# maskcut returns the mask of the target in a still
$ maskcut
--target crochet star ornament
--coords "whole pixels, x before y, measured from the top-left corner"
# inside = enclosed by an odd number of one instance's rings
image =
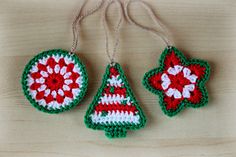
[[[55,49],[42,52],[29,61],[24,70],[22,77],[22,87],[25,95],[32,105],[41,111],[49,113],[57,113],[65,111],[70,109],[78,104],[84,96],[87,89],[88,79],[87,73],[85,67],[79,59],[75,54],[70,54],[66,51],[58,49]]]
[[[115,63],[115,65],[108,65],[104,76],[102,84],[92,102],[85,116],[85,123],[89,129],[90,128],[97,130],[105,130],[105,135],[109,138],[113,138],[126,137],[127,130],[135,130],[144,127],[145,123],[146,123],[146,119],[133,94],[130,88],[122,69],[118,63]]]
[[[161,108],[165,114],[171,117],[175,115],[185,108],[190,107],[196,108],[204,106],[208,103],[208,94],[206,89],[205,84],[209,77],[210,72],[210,68],[209,64],[205,61],[197,59],[187,59],[179,50],[174,47],[167,47],[163,52],[159,61],[160,66],[151,70],[144,75],[143,83],[146,88],[151,92],[159,96],[159,100]]]

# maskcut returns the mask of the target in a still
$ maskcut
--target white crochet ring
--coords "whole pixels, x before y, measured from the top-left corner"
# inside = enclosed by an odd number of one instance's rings
[[[80,102],[84,95],[87,89],[88,79],[87,73],[84,66],[79,59],[75,54],[70,54],[66,51],[58,49],[54,50],[45,51],[39,54],[32,59],[26,66],[22,76],[22,85],[24,93],[27,98],[31,103],[35,107],[42,111],[49,113],[57,113],[65,111],[70,109],[75,106]]]

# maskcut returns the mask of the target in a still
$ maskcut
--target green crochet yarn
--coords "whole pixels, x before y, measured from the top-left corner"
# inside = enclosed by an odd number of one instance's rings
[[[127,130],[136,130],[144,127],[146,123],[146,119],[144,114],[137,102],[129,85],[123,71],[121,67],[117,62],[115,65],[108,65],[104,74],[102,84],[93,100],[88,109],[85,116],[84,120],[87,127],[96,130],[105,130],[105,135],[109,138],[121,138],[126,137]]]
[[[159,96],[159,103],[163,112],[170,117],[174,116],[185,108],[188,107],[198,108],[204,106],[208,103],[208,94],[206,89],[205,84],[209,78],[210,74],[210,68],[209,64],[205,61],[197,59],[187,59],[177,48],[173,47],[167,47],[163,52],[160,58],[159,63],[159,67],[151,70],[144,75],[143,81],[143,85],[151,92]],[[181,84],[182,83],[190,82],[190,86],[182,86],[182,92],[176,91],[175,87],[181,88]],[[190,90],[194,90],[190,92],[188,90],[187,93],[185,87],[194,87],[194,89],[187,89]],[[164,82],[162,77],[165,77],[168,76]],[[170,78],[175,78],[175,80],[171,80]],[[182,97],[179,98],[180,94],[180,92]],[[194,79],[197,77],[196,82]],[[176,75],[175,72],[179,72]],[[184,77],[190,77],[187,79]],[[179,83],[176,81],[180,81],[181,83]],[[191,81],[187,80],[190,79]],[[172,95],[173,96],[167,96]]]
[[[48,113],[58,113],[63,112],[69,110],[77,105],[81,101],[85,94],[87,89],[88,83],[88,76],[84,64],[80,60],[75,54],[71,54],[67,51],[59,49],[50,50],[44,51],[36,56],[28,62],[23,72],[21,81],[23,92],[26,97],[34,107],[41,111]]]

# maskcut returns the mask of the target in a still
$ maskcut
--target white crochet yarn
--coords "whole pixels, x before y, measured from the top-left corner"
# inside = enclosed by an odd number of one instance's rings
[[[113,124],[118,122],[119,123],[131,123],[136,125],[140,123],[140,117],[137,113],[137,115],[134,115],[134,113],[126,111],[127,112],[119,111],[108,111],[108,114],[105,116],[102,115],[102,112],[99,112],[99,113],[95,111],[95,113],[90,115],[92,122],[96,124]]]
[[[191,83],[196,83],[196,80],[197,80],[198,76],[196,76],[195,74],[191,74],[191,70],[185,67],[183,70],[184,77],[187,78]],[[191,74],[191,75],[190,74]]]
[[[119,77],[119,75],[115,76],[112,76],[111,80],[110,78],[106,81],[108,81],[108,85],[117,87],[121,87],[123,85],[122,81]]]
[[[118,104],[116,103],[120,104],[124,101],[126,101],[127,105],[131,105],[132,102],[131,101],[129,96],[127,97],[123,97],[125,96],[116,94],[109,95],[111,94],[107,95],[109,94],[104,94],[104,96],[100,97],[100,98],[98,103],[105,104],[103,105],[112,104]]]
[[[105,116],[104,114],[103,116],[102,111],[94,111],[94,113],[90,115],[92,122],[96,124],[100,124],[103,125],[120,123],[123,124],[128,123],[133,124],[135,125],[140,124],[140,116],[138,115],[138,111],[134,112],[136,113],[125,111],[114,110],[116,109],[110,111],[109,110]],[[126,95],[112,94],[105,94],[99,98],[98,104],[107,105],[113,105],[117,104],[124,105],[123,102],[125,102],[125,105],[131,106],[133,102],[131,100],[130,96]],[[119,87],[123,86],[123,84],[122,80],[119,75],[115,76],[110,76],[112,77],[107,80],[107,86],[114,87]]]
[[[182,97],[181,92],[177,89],[173,88],[169,88],[166,92],[166,95],[170,97],[174,96],[174,98],[178,99]]]
[[[64,96],[64,91],[69,91],[70,89],[69,85],[74,82],[68,77],[70,77],[72,73],[71,72],[67,72],[67,67],[65,66],[64,65],[61,69],[58,63],[55,66],[53,70],[50,66],[46,65],[47,61],[51,56],[48,56],[38,60],[39,61],[35,63],[30,70],[31,74],[39,71],[38,66],[37,68],[38,63],[45,65],[47,71],[40,71],[41,77],[35,80],[34,80],[29,73],[27,80],[27,85],[30,87],[34,82],[42,84],[37,90],[33,90],[29,89],[29,93],[36,102],[40,105],[44,107],[47,107],[47,109],[60,109],[61,107],[65,107],[66,105],[70,105],[71,102],[80,94],[82,85],[83,83],[83,79],[82,72],[78,64],[75,63],[71,57],[60,55],[53,55],[52,58],[57,62],[62,58],[64,58],[65,63],[68,64],[73,63],[74,65],[73,72],[80,74],[80,75],[75,82],[79,85],[79,88],[73,88],[72,90],[73,98],[65,97],[64,101],[61,103],[56,102],[58,101],[53,101],[48,104],[45,103],[47,102],[43,99],[37,100],[36,98],[37,92],[45,91],[44,92],[44,96],[46,97],[50,94],[56,99],[57,95]],[[45,84],[45,78],[47,78],[51,73],[61,74],[64,78],[65,79],[64,83],[63,88],[58,90],[59,91],[54,90],[52,91],[49,89],[45,89],[47,88]]]
[[[161,85],[164,90],[166,90],[169,86],[171,83],[171,82],[167,74],[165,72],[164,75],[163,73],[161,77],[162,83]]]
[[[164,73],[162,74],[161,79],[162,83],[161,84],[162,88],[165,90],[165,94],[170,97],[172,97],[172,95],[175,99],[186,98],[190,98],[190,92],[194,91],[195,87],[195,84],[193,83],[196,83],[198,76],[194,75],[196,74],[191,74],[191,70],[189,68],[178,65],[173,66],[175,67],[169,67],[167,71],[168,74]],[[168,75],[176,75],[180,73],[183,72],[184,77],[190,81],[192,83],[188,85],[184,85],[182,93],[177,89],[175,88],[169,88],[170,84],[171,86],[171,81]]]
[[[183,67],[184,66],[176,65],[173,67],[168,68],[167,72],[170,74],[175,75],[182,71]]]
[[[189,84],[191,85],[185,85],[183,89],[183,92],[182,93],[184,98],[190,98],[191,94],[190,96],[190,92],[194,91],[195,87],[195,85],[193,84]]]

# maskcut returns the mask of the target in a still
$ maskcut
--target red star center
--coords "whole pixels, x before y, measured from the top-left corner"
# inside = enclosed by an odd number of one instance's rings
[[[168,87],[170,88],[179,89],[177,90],[181,92],[183,91],[183,87],[186,85],[190,84],[190,81],[186,78],[184,76],[182,72],[180,73],[179,73],[175,75],[170,75],[169,73],[168,77],[170,78],[171,82],[170,86]]]
[[[61,74],[57,74],[53,73],[54,74],[51,74],[46,78],[45,83],[50,90],[57,90],[62,88],[64,83],[64,78]]]
[[[196,81],[197,77],[196,75],[192,74],[190,69],[186,67],[179,65],[175,65],[175,66],[168,68],[168,70],[164,73],[161,76],[161,82],[162,80],[161,86],[165,93],[168,97],[172,97],[172,96],[176,99],[189,98],[191,94],[192,91],[194,91]]]

